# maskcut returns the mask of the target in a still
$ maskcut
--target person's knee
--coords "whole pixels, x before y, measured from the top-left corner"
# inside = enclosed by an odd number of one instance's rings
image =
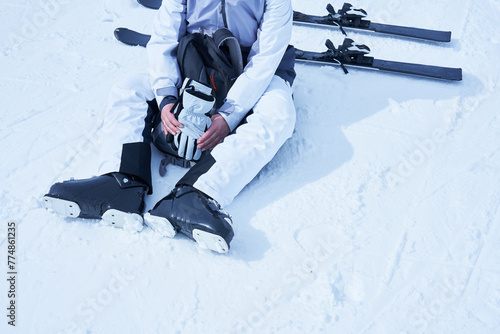
[[[291,92],[288,92],[284,90],[275,90],[273,95],[272,102],[266,107],[269,119],[273,132],[282,133],[286,136],[286,138],[290,137],[295,127],[296,119],[296,112],[294,104],[291,96]]]
[[[287,123],[286,124],[286,128],[290,134],[290,137],[295,127],[296,121],[296,110],[292,99],[286,106],[286,113],[285,111]]]
[[[273,128],[277,131],[281,132],[287,139],[291,136],[294,130],[296,121],[296,113],[294,105],[291,101],[282,100],[281,103],[276,103],[273,109],[274,114],[273,121]]]

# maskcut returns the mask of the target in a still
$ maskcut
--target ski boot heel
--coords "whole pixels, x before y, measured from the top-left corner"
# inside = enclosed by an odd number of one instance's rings
[[[194,229],[192,234],[192,238],[196,241],[200,248],[207,249],[221,253],[225,253],[229,250],[229,246],[227,242],[219,235],[207,232],[202,230]]]

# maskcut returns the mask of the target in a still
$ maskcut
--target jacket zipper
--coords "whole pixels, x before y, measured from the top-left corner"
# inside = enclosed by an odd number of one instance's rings
[[[225,0],[221,0],[221,12],[223,20],[224,26],[226,28],[228,28],[227,20],[226,15]]]

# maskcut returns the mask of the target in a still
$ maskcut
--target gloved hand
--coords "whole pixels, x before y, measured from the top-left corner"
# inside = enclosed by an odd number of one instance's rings
[[[181,132],[174,137],[174,144],[178,150],[178,156],[187,160],[198,160],[201,155],[201,150],[197,148],[197,141],[211,125],[211,120],[208,115],[214,106],[215,102],[215,98],[211,94],[211,88],[195,81],[187,78],[184,82],[180,99],[180,103],[178,104],[174,113],[178,121],[184,125],[180,130]]]

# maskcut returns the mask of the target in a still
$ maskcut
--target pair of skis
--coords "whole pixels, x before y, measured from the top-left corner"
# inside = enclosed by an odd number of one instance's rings
[[[462,81],[462,72],[461,68],[455,68],[381,60],[368,56],[370,49],[365,45],[355,43],[352,39],[346,38],[341,46],[335,47],[329,39],[326,43],[327,51],[323,52],[313,52],[296,49],[296,60],[304,62],[312,62],[339,66],[347,73],[347,67],[371,69],[389,72],[421,76],[430,78],[454,81]],[[341,29],[342,33],[346,34],[344,28],[362,30],[439,42],[451,42],[451,31],[441,31],[374,23],[365,19],[367,15],[366,11],[362,9],[355,9],[350,3],[344,3],[343,7],[336,12],[331,4],[327,6],[328,16],[313,16],[294,11],[293,18],[295,23],[337,27]],[[129,45],[145,47],[151,36],[125,28],[116,28],[115,37],[120,41]],[[136,0],[143,6],[154,9],[159,9],[162,0]]]

